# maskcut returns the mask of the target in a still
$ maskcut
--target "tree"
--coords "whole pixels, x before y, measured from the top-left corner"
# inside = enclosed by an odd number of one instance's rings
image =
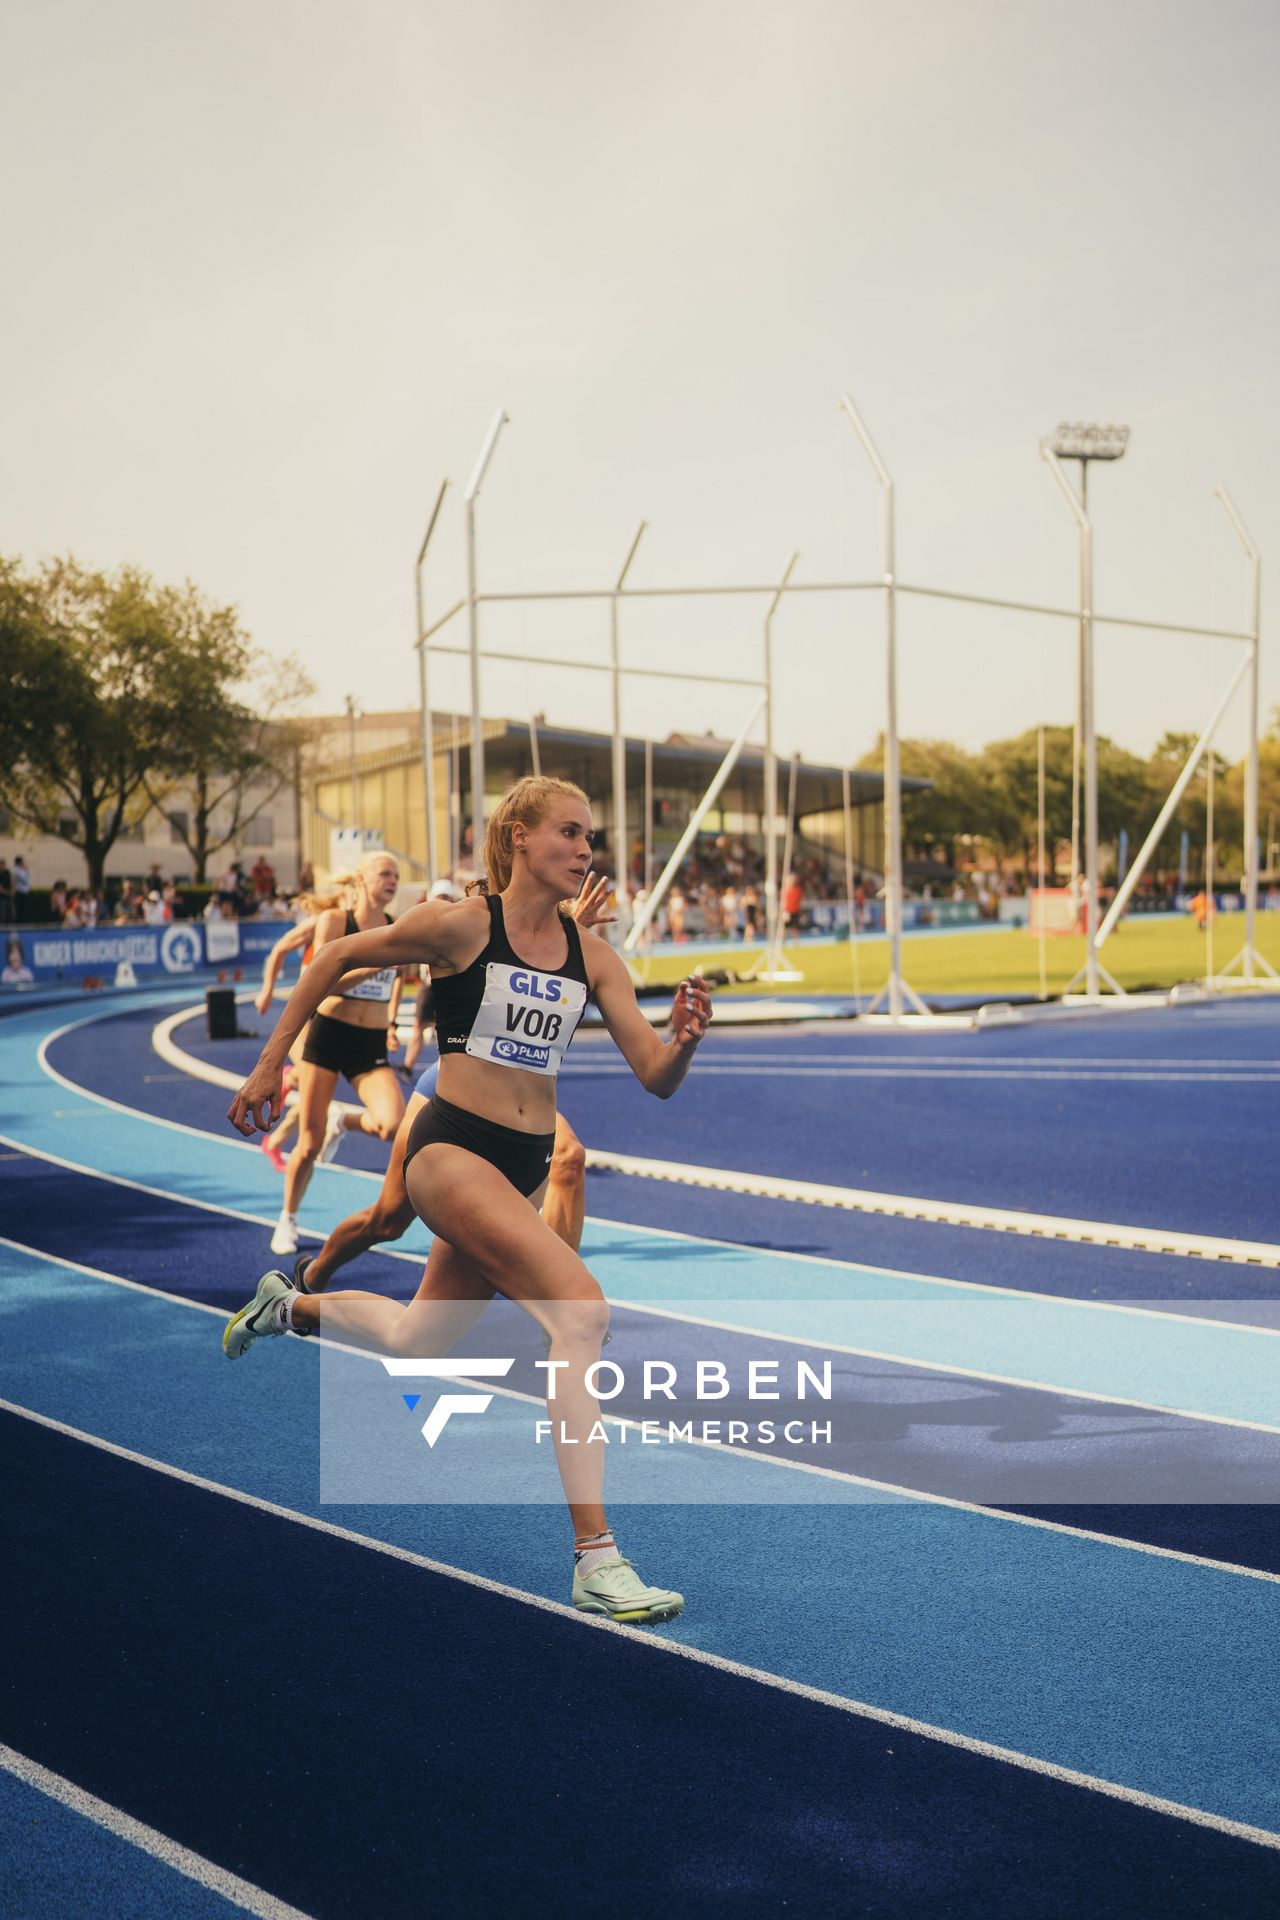
[[[90,887],[101,890],[106,858],[137,803],[149,767],[158,756],[169,708],[164,682],[168,637],[148,578],[129,567],[112,575],[86,570],[68,556],[25,574],[17,562],[0,560],[0,669],[7,692],[0,719],[0,794],[12,814],[35,831],[54,833],[84,854]]]
[[[1033,728],[1016,737],[988,745],[977,758],[977,772],[984,791],[984,836],[992,840],[1002,855],[1018,858],[1025,873],[1038,879],[1039,800],[1038,795],[1039,730]],[[1045,830],[1047,878],[1050,884],[1057,869],[1059,846],[1070,847],[1072,814],[1071,728],[1045,727]]]
[[[252,818],[292,781],[304,730],[296,715],[297,707],[314,689],[296,660],[274,661],[253,646],[233,607],[217,607],[189,583],[182,589],[163,589],[158,597],[170,642],[167,720],[163,747],[145,780],[150,800],[168,813],[174,830],[191,855],[196,882],[205,882],[209,860],[219,851],[238,842]],[[180,813],[169,809],[178,788],[190,794],[191,805]]]
[[[918,855],[930,857],[939,850],[947,866],[954,866],[955,843],[962,836],[983,831],[976,823],[982,814],[981,784],[973,757],[958,746],[946,741],[905,739],[899,742],[900,769],[903,776],[928,779],[932,784],[928,791],[902,794],[903,839],[906,846]],[[873,749],[858,762],[861,769],[883,771],[884,743],[882,735]]]

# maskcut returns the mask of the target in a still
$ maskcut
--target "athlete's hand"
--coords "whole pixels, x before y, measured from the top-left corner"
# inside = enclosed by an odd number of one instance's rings
[[[394,1024],[388,1027],[387,1034],[387,1046],[388,1054],[397,1051],[401,1045],[397,1028]]]
[[[228,1111],[228,1119],[237,1131],[248,1137],[255,1131],[268,1132],[281,1116],[283,1104],[280,1070],[260,1061],[235,1096]]]
[[[689,1048],[695,1048],[706,1033],[712,1018],[712,1001],[710,989],[702,978],[696,975],[687,978],[679,984],[673,1004],[671,1019],[674,1045]]]
[[[255,997],[254,1004],[258,1013],[264,1017],[268,1014],[274,998],[274,989],[264,986]]]
[[[585,887],[572,904],[571,913],[581,929],[588,930],[595,927],[614,923],[618,915],[604,911],[613,887],[611,876],[603,875]]]

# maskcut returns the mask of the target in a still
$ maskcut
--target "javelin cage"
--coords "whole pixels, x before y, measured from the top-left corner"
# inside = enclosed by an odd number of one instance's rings
[[[1248,630],[1219,629],[1100,613],[1093,608],[1092,524],[1049,444],[1039,447],[1075,520],[1078,534],[1079,600],[1076,608],[1055,607],[908,583],[896,577],[895,485],[852,399],[845,393],[840,403],[866,455],[882,495],[883,572],[876,581],[794,581],[795,551],[776,583],[627,587],[627,576],[648,523],[641,521],[612,586],[485,593],[478,588],[476,502],[508,414],[496,411],[465,490],[466,595],[427,625],[421,575],[450,482],[442,481],[417,555],[415,590],[428,865],[433,880],[439,873],[433,794],[429,654],[464,656],[469,662],[471,811],[477,842],[484,821],[484,733],[481,699],[481,661],[486,658],[528,663],[528,656],[480,647],[481,606],[604,600],[610,615],[610,650],[607,662],[536,657],[535,664],[609,673],[611,681],[613,815],[616,833],[625,838],[626,802],[625,738],[622,726],[622,682],[628,676],[746,687],[760,694],[756,706],[733,743],[626,939],[628,955],[640,941],[701,823],[733,769],[751,728],[764,715],[767,954],[761,978],[796,978],[782,968],[777,855],[777,764],[774,729],[772,623],[786,595],[879,592],[883,595],[886,710],[884,768],[884,898],[889,951],[888,981],[867,1012],[892,1024],[973,1024],[967,1017],[933,1014],[905,977],[902,964],[903,880],[897,677],[897,597],[906,594],[1072,622],[1077,630],[1077,678],[1081,690],[1078,753],[1083,753],[1085,962],[1070,987],[1084,979],[1084,993],[1065,996],[1094,1006],[1128,997],[1102,965],[1100,954],[1241,682],[1250,680],[1245,805],[1245,933],[1243,947],[1213,984],[1259,985],[1278,976],[1257,948],[1260,556],[1225,488],[1215,490],[1252,568],[1252,617]],[[1191,753],[1105,917],[1100,918],[1094,635],[1099,625],[1245,643],[1248,650]],[[727,596],[765,598],[761,671],[756,677],[623,666],[619,650],[623,599],[683,599]],[[436,638],[464,610],[467,616],[467,644],[453,645]]]

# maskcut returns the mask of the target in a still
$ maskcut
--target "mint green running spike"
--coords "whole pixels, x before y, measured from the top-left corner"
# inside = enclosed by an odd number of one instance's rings
[[[673,1619],[684,1609],[684,1597],[677,1592],[646,1586],[636,1574],[630,1561],[621,1557],[616,1560],[599,1565],[585,1578],[575,1570],[572,1598],[574,1607],[585,1612],[605,1616],[619,1623],[650,1624]]]
[[[254,1298],[229,1321],[224,1331],[222,1342],[225,1354],[231,1359],[239,1358],[256,1339],[278,1335],[285,1330],[275,1323],[275,1309],[279,1302],[295,1291],[293,1284],[282,1272],[272,1270],[263,1275],[259,1282]]]

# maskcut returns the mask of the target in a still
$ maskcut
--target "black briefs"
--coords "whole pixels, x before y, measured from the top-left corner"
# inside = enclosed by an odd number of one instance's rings
[[[530,1197],[548,1177],[556,1134],[531,1134],[495,1123],[447,1102],[436,1093],[429,1105],[420,1110],[411,1126],[404,1159],[406,1174],[412,1157],[423,1147],[437,1142],[455,1145],[491,1163],[524,1197]]]
[[[388,1065],[387,1041],[388,1031],[385,1027],[366,1028],[316,1012],[310,1022],[303,1054],[304,1061],[345,1076],[354,1084],[363,1073]]]

